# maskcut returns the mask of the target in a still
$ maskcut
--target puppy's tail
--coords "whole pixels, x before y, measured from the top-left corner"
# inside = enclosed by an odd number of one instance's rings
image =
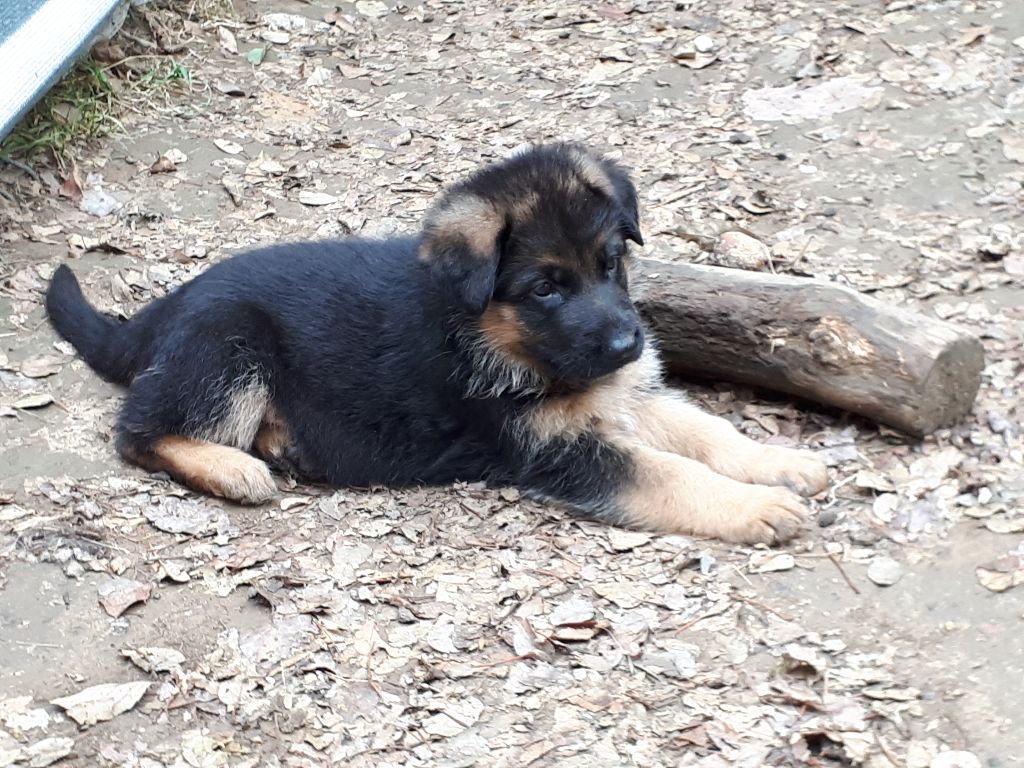
[[[59,335],[71,344],[90,367],[103,378],[113,383],[127,385],[137,373],[146,366],[150,353],[144,318],[139,317],[127,322],[120,322],[97,311],[85,298],[73,273],[66,265],[60,265],[55,272],[46,293],[46,307],[49,320]]]

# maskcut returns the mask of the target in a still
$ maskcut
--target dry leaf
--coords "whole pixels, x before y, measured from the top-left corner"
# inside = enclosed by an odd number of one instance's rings
[[[20,764],[32,768],[45,768],[68,756],[74,747],[74,740],[68,737],[50,737],[34,743],[22,749],[23,755],[20,759]],[[0,760],[2,760],[2,753],[0,753]]]
[[[65,358],[58,356],[45,354],[30,358],[21,363],[20,370],[21,374],[29,378],[44,378],[56,374],[62,366]]]
[[[748,561],[748,565],[753,573],[763,573],[790,570],[795,566],[795,559],[792,554],[784,552],[760,551],[753,553]]]
[[[115,578],[101,585],[97,589],[100,604],[111,617],[118,617],[134,604],[147,601],[152,593],[153,587],[152,583],[143,583],[125,578]]]
[[[225,139],[215,139],[213,142],[217,148],[229,155],[236,155],[241,153],[245,150],[241,145],[233,141]]]
[[[887,687],[889,688],[866,688],[863,692],[866,697],[875,700],[898,701],[913,701],[918,699],[921,695],[921,690],[913,687],[903,688]]]
[[[554,626],[580,624],[594,619],[595,615],[594,606],[590,601],[580,597],[574,597],[560,604],[552,610],[548,617],[549,622]]]
[[[267,42],[274,44],[284,45],[290,43],[290,35],[286,32],[278,30],[265,30],[261,32],[261,38]]]
[[[335,196],[327,193],[308,190],[302,190],[299,194],[299,202],[308,206],[323,206],[333,204],[339,199]]]
[[[980,567],[976,568],[976,577],[981,585],[994,592],[1003,592],[1024,583],[1024,556],[1014,553],[1010,553]]]
[[[177,166],[170,158],[165,155],[161,155],[149,168],[149,172],[152,174],[170,173],[177,171]]]
[[[676,59],[679,64],[691,69],[702,69],[718,61],[718,56],[713,54],[704,53],[696,51],[688,51],[680,55],[676,55]]]
[[[650,584],[640,582],[638,583],[609,582],[596,584],[592,587],[597,594],[609,600],[622,608],[634,608],[653,597],[653,589]]]
[[[125,649],[121,651],[122,656],[127,658],[144,672],[153,673],[164,673],[176,670],[185,662],[186,658],[181,652],[171,648],[155,647],[143,647],[132,649]]]
[[[969,46],[977,42],[993,31],[991,26],[976,26],[965,29],[955,43],[956,46],[963,47]]]
[[[985,523],[985,527],[992,532],[1000,534],[1011,534],[1024,533],[1024,516],[1018,517],[1008,517],[1004,515],[989,518]]]
[[[38,393],[36,394],[28,395],[21,398],[12,403],[11,407],[18,409],[32,409],[44,407],[54,402],[53,397],[48,393]]]
[[[593,621],[571,626],[559,626],[549,637],[550,640],[561,642],[583,642],[591,639],[603,628],[596,622]]]
[[[160,530],[170,533],[181,533],[193,535],[203,535],[227,524],[227,516],[223,511],[207,502],[173,497],[161,497],[157,503],[144,509],[143,514],[152,525]]]
[[[644,545],[650,542],[652,538],[651,534],[638,531],[631,531],[619,528],[610,528],[608,532],[608,538],[613,550],[621,552],[630,550]]]
[[[233,33],[225,27],[219,26],[217,30],[218,41],[220,46],[223,51],[234,56],[238,54],[238,48],[236,39]]]
[[[516,655],[523,658],[529,658],[544,661],[549,659],[550,644],[536,632],[532,625],[526,617],[516,616],[511,619],[511,635],[510,642]]]
[[[362,15],[372,18],[381,18],[389,14],[389,8],[385,3],[378,0],[358,0],[355,4],[356,10]]]
[[[151,684],[145,681],[139,681],[121,684],[103,684],[90,687],[72,695],[52,700],[51,704],[60,707],[69,717],[82,726],[89,726],[101,721],[105,721],[133,708],[148,690]]]
[[[1001,138],[1003,153],[1006,159],[1019,163],[1024,163],[1024,136],[1013,134],[1004,134]]]

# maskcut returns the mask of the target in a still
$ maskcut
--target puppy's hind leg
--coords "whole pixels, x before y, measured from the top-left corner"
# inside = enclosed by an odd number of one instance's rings
[[[178,481],[194,490],[246,504],[257,504],[269,500],[277,490],[267,464],[237,448],[177,435],[168,435],[156,439],[148,444],[140,444],[137,439],[120,439],[118,446],[122,457],[151,471],[164,471]]]
[[[198,491],[249,504],[261,503],[277,491],[267,464],[249,454],[270,403],[272,356],[263,343],[248,344],[243,336],[226,332],[222,324],[205,329],[194,327],[168,338],[151,366],[131,383],[117,426],[117,450],[127,460],[151,471],[164,471],[182,483]],[[259,338],[267,337],[254,332],[250,322],[244,330]]]

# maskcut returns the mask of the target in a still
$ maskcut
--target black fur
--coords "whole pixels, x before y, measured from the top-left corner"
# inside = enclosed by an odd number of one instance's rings
[[[582,183],[574,174],[571,148],[558,145],[533,150],[485,169],[445,194],[420,235],[378,241],[360,239],[275,246],[243,254],[218,264],[122,324],[99,313],[87,303],[70,269],[60,266],[46,295],[50,322],[100,376],[129,387],[116,429],[123,454],[135,457],[164,435],[207,436],[223,421],[241,387],[262,391],[288,426],[303,473],[337,486],[440,484],[458,480],[513,484],[597,516],[614,516],[610,500],[631,472],[628,458],[590,433],[538,442],[522,426],[524,417],[547,398],[583,388],[636,358],[642,348],[642,329],[627,293],[624,238],[640,242],[635,191],[624,171],[602,160],[616,193],[611,197]],[[525,358],[505,369],[480,332],[480,316],[491,305],[512,307]],[[470,220],[494,228],[483,233],[431,224],[467,201],[486,203],[484,212]],[[538,282],[552,281],[558,300],[535,294]],[[548,254],[564,259],[560,268],[538,260]],[[526,211],[515,205],[529,194],[536,204]],[[470,252],[472,242],[490,244],[486,253]],[[627,345],[609,350],[612,338]]]

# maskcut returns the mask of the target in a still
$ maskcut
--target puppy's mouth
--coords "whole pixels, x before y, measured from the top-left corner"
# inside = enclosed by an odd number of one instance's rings
[[[601,355],[597,355],[576,365],[566,365],[564,361],[557,363],[551,363],[538,360],[541,364],[540,369],[545,379],[549,382],[548,389],[552,394],[580,392],[599,382],[612,376],[624,368],[636,362],[642,354],[643,342],[640,342],[635,350],[626,355],[611,358]]]

